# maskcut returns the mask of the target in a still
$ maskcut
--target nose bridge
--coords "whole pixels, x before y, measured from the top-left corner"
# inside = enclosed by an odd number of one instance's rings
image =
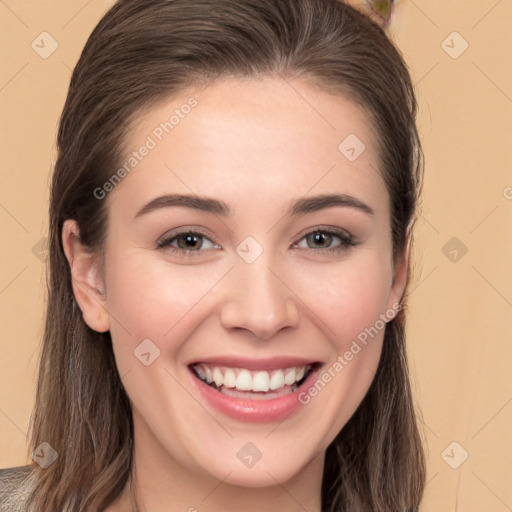
[[[271,259],[263,252],[255,261],[248,263],[241,258],[236,264],[231,274],[228,286],[227,297],[222,310],[221,318],[225,328],[242,328],[250,331],[259,338],[266,340],[285,327],[295,327],[298,322],[298,311],[294,296],[290,289],[286,286],[285,281],[279,274],[279,270],[273,268]]]

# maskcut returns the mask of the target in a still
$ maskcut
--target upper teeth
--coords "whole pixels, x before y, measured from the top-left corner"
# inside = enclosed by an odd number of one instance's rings
[[[193,366],[195,372],[200,378],[208,383],[214,382],[217,387],[224,386],[228,388],[235,388],[241,391],[266,392],[270,390],[277,390],[287,385],[291,386],[303,378],[310,365],[297,367],[293,367],[269,371],[251,371],[247,369],[239,368],[217,367],[210,367],[203,364],[197,364]]]

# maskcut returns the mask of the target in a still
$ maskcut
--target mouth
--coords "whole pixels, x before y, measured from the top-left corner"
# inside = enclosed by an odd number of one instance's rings
[[[272,400],[296,393],[312,374],[322,365],[318,362],[314,362],[297,366],[289,366],[280,368],[251,370],[247,368],[211,365],[203,362],[198,362],[188,366],[195,377],[211,388],[228,397],[249,400]]]

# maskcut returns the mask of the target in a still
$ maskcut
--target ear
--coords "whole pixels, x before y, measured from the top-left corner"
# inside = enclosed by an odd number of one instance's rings
[[[84,320],[91,329],[100,332],[107,332],[110,328],[109,317],[106,307],[104,281],[99,257],[81,243],[79,229],[75,220],[68,219],[64,223],[62,231],[62,243],[66,257],[70,266],[73,290],[75,297],[83,315]]]
[[[388,309],[396,310],[396,305],[400,303],[402,299],[407,282],[409,265],[410,248],[412,235],[412,228],[414,224],[414,218],[409,224],[407,230],[403,248],[398,261],[395,263],[393,271],[393,277],[390,295],[388,301]]]

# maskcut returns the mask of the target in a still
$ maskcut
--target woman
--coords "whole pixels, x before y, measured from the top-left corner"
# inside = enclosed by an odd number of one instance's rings
[[[11,480],[4,507],[38,511],[148,511],[203,510],[418,511],[425,480],[424,458],[408,379],[404,327],[410,239],[420,189],[422,160],[415,122],[416,105],[410,77],[401,56],[377,24],[339,0],[123,0],[115,4],[92,33],[74,71],[59,128],[58,155],[51,191],[48,310],[32,429],[32,467],[4,472],[3,481]]]

